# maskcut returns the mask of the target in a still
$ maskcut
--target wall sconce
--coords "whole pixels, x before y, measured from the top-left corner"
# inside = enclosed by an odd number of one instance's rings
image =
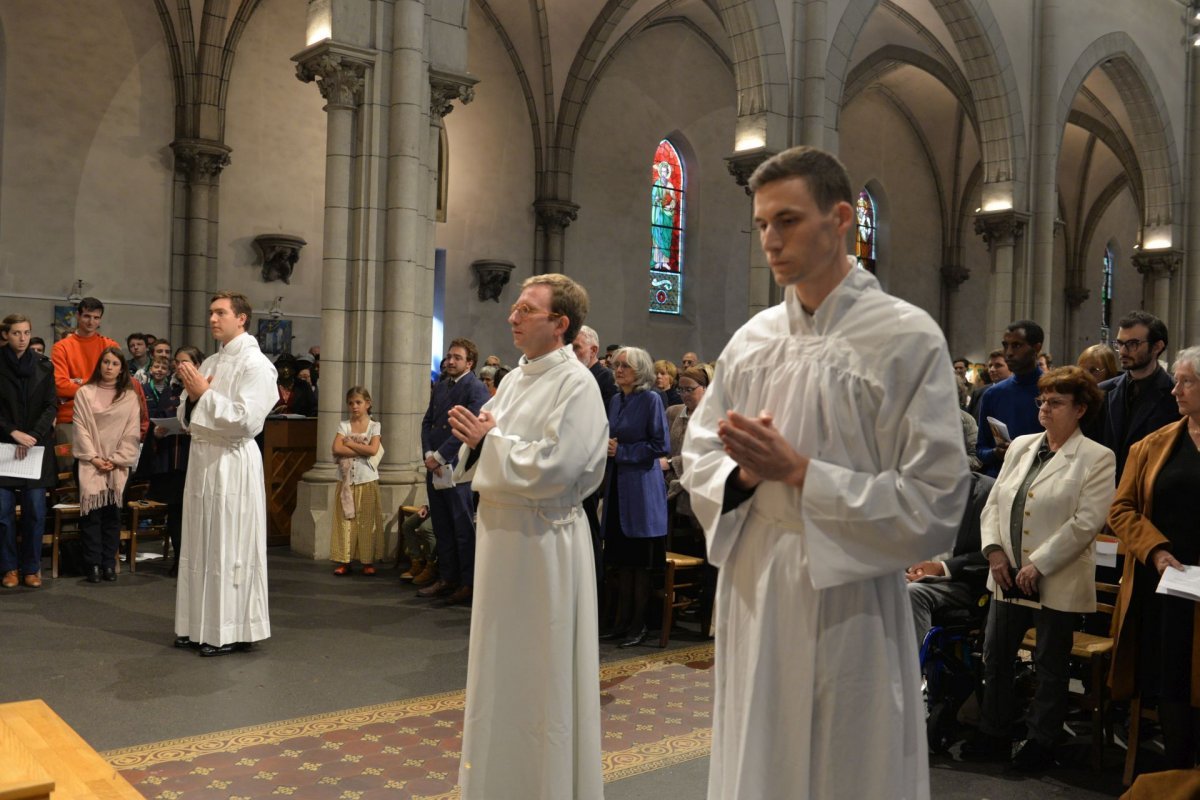
[[[478,296],[480,301],[492,300],[498,303],[503,289],[508,282],[515,264],[509,261],[490,259],[473,261],[471,266],[477,277],[478,283]]]
[[[83,299],[84,281],[81,279],[76,279],[71,289],[68,293],[66,297],[68,303],[77,304]]]
[[[283,296],[279,296],[274,299],[267,315],[272,319],[281,319],[283,316],[282,304]]]

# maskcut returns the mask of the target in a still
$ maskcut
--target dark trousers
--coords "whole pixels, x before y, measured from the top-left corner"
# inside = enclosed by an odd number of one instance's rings
[[[150,477],[150,488],[146,498],[167,505],[166,522],[166,529],[173,551],[173,560],[178,563],[181,545],[183,496],[185,477],[185,472],[173,471],[172,472],[157,474]]]
[[[120,506],[113,504],[92,511],[81,518],[80,531],[84,546],[85,563],[90,567],[95,566],[115,569],[120,532]]]
[[[0,573],[17,570],[26,575],[40,573],[43,534],[46,514],[46,489],[41,487],[31,488],[0,488]],[[21,544],[18,551],[15,512],[18,501],[22,511],[20,525]]]
[[[472,586],[475,550],[475,531],[473,503],[470,484],[466,484],[447,489],[438,490],[433,488],[431,476],[427,475],[427,494],[436,543],[440,579],[454,585]]]
[[[1037,609],[993,599],[990,605],[984,644],[984,665],[985,688],[980,725],[982,732],[995,736],[1008,736],[1013,720],[1015,703],[1014,678],[1014,660],[1025,633],[1031,626],[1036,628],[1037,645],[1034,654],[1037,679],[1036,692],[1027,715],[1028,737],[1048,747],[1054,746],[1060,737],[1067,707],[1069,679],[1069,657],[1073,639],[1073,631],[1080,617],[1077,613],[1059,611],[1044,607]]]

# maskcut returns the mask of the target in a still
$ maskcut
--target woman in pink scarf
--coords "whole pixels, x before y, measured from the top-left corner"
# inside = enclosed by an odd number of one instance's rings
[[[74,403],[73,455],[77,462],[82,534],[89,583],[117,580],[115,569],[120,527],[120,506],[129,471],[137,462],[140,448],[140,406],[123,353],[116,346],[104,349],[88,383],[79,389]]]

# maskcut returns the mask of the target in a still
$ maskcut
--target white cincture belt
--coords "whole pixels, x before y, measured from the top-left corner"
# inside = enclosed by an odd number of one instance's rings
[[[233,449],[242,446],[244,443],[254,441],[248,438],[242,438],[234,439],[222,437],[209,431],[192,430],[192,441],[217,445]]]
[[[749,514],[761,522],[785,532],[801,534],[805,531],[803,520],[798,515],[793,518],[785,519],[761,509],[752,499],[746,502],[752,503]]]
[[[566,526],[574,523],[579,515],[580,505],[545,505],[534,503],[510,503],[486,498],[481,495],[480,504],[506,509],[523,511],[535,513],[538,517],[549,524],[557,526]]]

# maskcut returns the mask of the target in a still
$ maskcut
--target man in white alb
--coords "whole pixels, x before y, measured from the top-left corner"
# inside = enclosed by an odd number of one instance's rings
[[[590,531],[580,503],[601,484],[608,446],[607,422],[593,376],[574,355],[571,345],[588,311],[587,291],[564,275],[548,274],[527,278],[509,317],[515,346],[525,355],[477,416],[461,405],[450,409],[451,429],[464,443],[455,480],[470,480],[479,497],[474,602],[471,624],[460,781],[463,800],[599,800],[602,796],[596,585]]]
[[[968,472],[946,342],[928,314],[883,292],[875,278],[845,254],[845,239],[856,215],[846,170],[833,156],[812,148],[793,148],[762,163],[750,180],[760,241],[785,301],[754,316],[735,334],[719,358],[714,378],[688,427],[683,452],[683,485],[707,534],[710,560],[719,567],[715,707],[708,800],[862,798],[927,799],[929,787],[920,679],[903,569],[932,553],[949,549],[962,513]]]
[[[188,396],[177,412],[192,438],[183,501],[182,548],[179,561],[175,626],[177,647],[197,646],[201,656],[218,656],[249,648],[250,644],[269,637],[266,561],[266,504],[262,458],[254,439],[278,400],[275,369],[246,329],[252,312],[247,298],[240,293],[220,292],[211,301],[209,319],[212,336],[221,344],[217,353],[205,359],[199,369],[189,363],[180,363],[176,372]]]

